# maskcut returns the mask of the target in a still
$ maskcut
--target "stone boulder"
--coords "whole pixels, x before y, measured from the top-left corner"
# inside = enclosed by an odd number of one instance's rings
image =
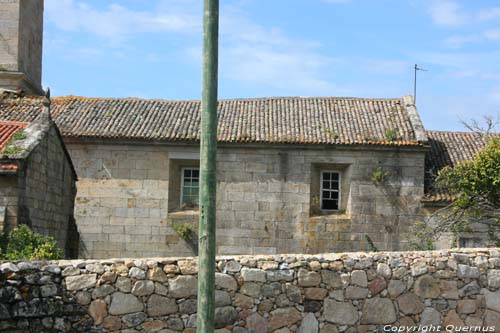
[[[224,307],[216,308],[215,311],[214,322],[215,328],[219,329],[234,324],[238,317],[238,314],[234,307],[230,306],[226,306]]]
[[[269,327],[270,331],[274,331],[280,328],[290,325],[294,324],[302,319],[302,314],[293,307],[289,307],[287,308],[282,308],[274,310],[270,314]]]
[[[223,289],[227,289],[229,291],[235,291],[237,288],[237,283],[235,279],[231,275],[227,274],[219,273],[215,273],[215,283],[216,287]]]
[[[308,270],[301,268],[298,273],[298,285],[304,287],[313,287],[318,286],[321,282],[321,275],[317,272],[309,272]]]
[[[65,279],[66,285],[66,289],[71,291],[76,290],[80,290],[90,288],[92,288],[96,286],[97,278],[97,274],[83,274],[81,275],[67,276]]]
[[[257,313],[252,314],[246,318],[246,326],[249,331],[249,332],[260,333],[269,333],[269,328],[268,330],[269,325],[268,320]]]
[[[169,296],[176,298],[187,298],[193,296],[197,294],[197,277],[189,275],[187,276],[177,276],[175,279],[169,280]]]
[[[495,311],[500,312],[500,291],[492,292],[491,292],[487,289],[482,289],[482,292],[485,297],[486,308],[490,310],[494,310]]]
[[[344,325],[354,325],[358,320],[358,312],[356,308],[349,302],[340,302],[330,299],[326,299],[324,302],[324,316],[327,321],[335,324]]]
[[[438,281],[429,275],[423,275],[417,279],[414,286],[414,290],[415,294],[421,297],[426,298],[430,298],[434,299],[439,297],[441,291],[440,290]]]
[[[162,316],[175,313],[178,311],[178,307],[174,299],[154,294],[150,296],[147,302],[147,311],[148,315],[154,317],[158,316]]]
[[[423,302],[421,301],[419,297],[412,293],[405,293],[397,298],[399,309],[402,313],[406,315],[411,314],[418,314],[422,312],[424,310],[425,306]]]
[[[393,304],[391,300],[387,298],[383,298],[375,297],[377,298],[366,299],[363,307],[361,319],[361,324],[390,324],[394,323],[397,319],[395,309]]]
[[[260,269],[251,268],[247,268],[245,267],[241,269],[241,276],[245,282],[266,282],[266,272]]]
[[[308,313],[302,320],[299,327],[297,331],[297,333],[318,333],[319,325],[318,321],[313,313]]]
[[[109,309],[109,313],[112,315],[120,315],[143,311],[144,307],[142,302],[135,296],[130,294],[125,294],[121,292],[116,292],[111,295],[111,303]]]

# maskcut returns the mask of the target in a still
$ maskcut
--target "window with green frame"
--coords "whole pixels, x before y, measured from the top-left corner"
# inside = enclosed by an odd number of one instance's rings
[[[197,207],[199,199],[199,168],[182,168],[181,173],[181,207]]]

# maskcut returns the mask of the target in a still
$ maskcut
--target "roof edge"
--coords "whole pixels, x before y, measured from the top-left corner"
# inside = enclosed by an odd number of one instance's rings
[[[396,101],[402,99],[399,97],[367,97],[345,96],[318,95],[306,96],[282,95],[284,96],[266,96],[244,97],[238,97],[218,98],[218,101],[255,101],[270,100],[293,99],[324,99],[347,100],[385,101]],[[69,100],[130,100],[135,101],[139,100],[150,101],[183,102],[201,102],[201,99],[194,99],[190,98],[186,99],[150,97],[126,96],[117,97],[109,96],[85,96],[68,94],[70,95],[63,95],[50,97],[52,101]],[[43,98],[43,96],[28,96],[31,98]]]
[[[422,121],[419,115],[412,95],[408,94],[403,96],[404,106],[407,112],[409,117],[410,123],[415,133],[416,140],[419,142],[426,143],[429,141]]]

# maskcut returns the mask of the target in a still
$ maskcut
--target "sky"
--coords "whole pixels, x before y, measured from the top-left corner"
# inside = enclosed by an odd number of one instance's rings
[[[488,115],[496,117],[500,114],[500,0],[220,0],[219,98],[267,97],[272,96],[339,96],[385,98],[413,94],[413,65],[417,64],[428,71],[418,72],[417,107],[427,129],[463,130],[462,122]],[[181,99],[200,99],[201,88],[202,0],[45,0],[43,72],[43,86],[50,86],[53,95],[73,95],[103,97],[131,97]]]

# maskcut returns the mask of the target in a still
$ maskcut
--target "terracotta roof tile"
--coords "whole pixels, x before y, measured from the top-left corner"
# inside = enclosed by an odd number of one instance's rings
[[[0,164],[0,170],[6,171],[9,170],[16,170],[18,169],[18,165],[13,163],[7,163],[5,164]]]
[[[29,124],[25,122],[9,121],[0,121],[0,151],[4,149],[7,142],[9,141],[13,134],[14,134],[21,129],[26,127]]]
[[[386,99],[375,99],[332,97],[272,97],[268,98],[234,99],[223,99],[219,101],[218,114],[218,142],[295,143],[320,144],[351,144],[418,145],[409,115],[402,98]],[[93,138],[112,138],[163,141],[199,141],[200,102],[195,100],[170,100],[127,98],[92,98],[69,96],[52,98],[52,115],[64,137]],[[41,98],[21,98],[0,100],[0,119],[27,121],[33,121],[41,111]],[[399,139],[392,141],[386,140],[386,131],[397,127]]]

